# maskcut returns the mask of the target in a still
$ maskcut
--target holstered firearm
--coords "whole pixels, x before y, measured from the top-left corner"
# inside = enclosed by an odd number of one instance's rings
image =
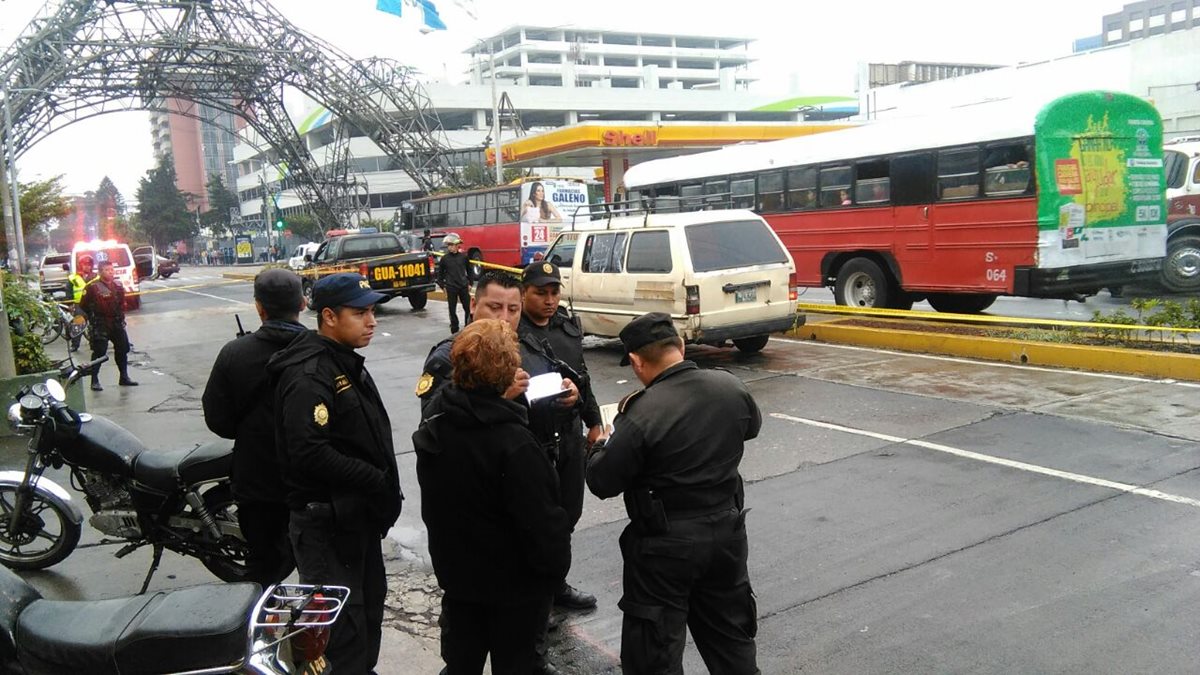
[[[670,528],[664,507],[660,499],[648,488],[640,488],[631,491],[633,511],[630,515],[632,523],[638,533],[647,536],[658,535],[668,533]]]

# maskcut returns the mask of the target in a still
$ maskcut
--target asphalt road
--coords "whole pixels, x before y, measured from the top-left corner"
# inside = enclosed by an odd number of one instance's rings
[[[748,383],[765,415],[762,434],[748,446],[742,470],[748,484],[751,577],[758,595],[760,667],[764,673],[1036,673],[1197,673],[1195,649],[1200,619],[1190,611],[1200,600],[1200,485],[1200,407],[1196,385],[909,355],[773,339],[761,355],[710,348],[688,349],[701,367],[726,367]],[[247,328],[257,327],[247,283],[226,283],[214,270],[186,267],[178,278],[148,284],[143,308],[129,318],[138,388],[117,388],[115,368],[104,370],[105,392],[89,396],[90,410],[113,417],[153,447],[183,447],[209,438],[198,404],[215,351],[235,332],[235,312]],[[443,302],[414,313],[402,301],[380,313],[380,329],[365,355],[391,413],[407,504],[392,536],[398,545],[391,568],[428,569],[409,434],[419,421],[413,390],[426,352],[449,331]],[[589,495],[575,539],[572,583],[599,596],[598,610],[570,618],[553,647],[556,663],[572,673],[618,672],[621,562],[615,541],[626,520],[619,500],[600,501]],[[144,550],[120,561],[85,528],[84,548],[50,571],[25,575],[50,596],[95,598],[135,592],[150,556]],[[589,340],[587,357],[601,403],[614,402],[637,387],[630,370],[619,367],[615,342]],[[168,554],[152,589],[211,581],[197,563]],[[705,672],[694,647],[686,655],[687,672]],[[11,467],[20,456],[10,443],[0,462]]]

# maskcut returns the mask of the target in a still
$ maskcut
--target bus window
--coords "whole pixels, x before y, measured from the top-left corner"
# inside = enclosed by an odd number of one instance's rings
[[[731,204],[732,208],[754,209],[755,196],[755,178],[741,178],[730,181]]]
[[[762,213],[778,212],[784,209],[783,198],[783,171],[773,171],[760,174],[758,180],[758,192],[759,196],[758,211]]]
[[[730,201],[729,196],[729,181],[724,179],[707,181],[704,185],[704,192],[705,196],[704,201],[706,209],[723,208],[727,208]]]
[[[979,148],[964,148],[966,149],[943,150],[938,153],[938,190],[939,200],[953,200],[973,198],[979,196]]]
[[[474,208],[467,211],[465,215],[465,225],[469,226],[474,225],[480,225],[484,224],[485,218],[485,213],[484,209]]]
[[[1031,173],[1028,154],[1024,144],[1008,144],[986,148],[984,163],[984,195],[989,196],[1011,196],[1025,193],[1030,184]]]
[[[888,174],[888,162],[884,160],[863,161],[857,164],[854,198],[855,202],[861,204],[879,204],[886,203],[890,197],[890,188]]]
[[[816,208],[817,171],[815,167],[806,167],[787,170],[787,209],[792,210]]]
[[[698,184],[692,184],[690,185],[682,185],[680,188],[681,206],[683,210],[688,211],[701,209],[702,201],[703,187]]]
[[[928,204],[934,201],[935,180],[934,157],[932,153],[918,153],[893,158],[890,163],[890,189],[892,203],[899,206]]]
[[[850,197],[851,167],[847,166],[837,166],[820,169],[820,206],[824,208],[852,205],[852,201]]]
[[[498,203],[498,216],[499,222],[515,222],[519,220],[519,193],[515,190],[505,190],[497,193]]]

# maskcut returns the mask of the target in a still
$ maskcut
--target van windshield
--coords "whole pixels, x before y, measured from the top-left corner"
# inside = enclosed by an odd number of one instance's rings
[[[706,223],[688,226],[685,229],[694,271],[703,272],[766,264],[786,263],[788,259],[786,252],[772,234],[764,222],[753,220]]]

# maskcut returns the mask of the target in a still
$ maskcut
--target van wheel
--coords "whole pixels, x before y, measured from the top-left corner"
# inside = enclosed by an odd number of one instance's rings
[[[428,294],[424,292],[408,295],[407,298],[412,310],[416,311],[422,309],[426,306],[428,298]]]
[[[305,300],[307,309],[311,311],[315,311],[314,306],[313,282],[305,279],[302,283],[302,293]]]
[[[945,313],[976,314],[982,312],[993,304],[998,296],[993,294],[929,294],[928,301],[935,310]]]
[[[732,339],[734,346],[741,352],[749,354],[759,352],[765,347],[769,340],[769,335],[761,335],[745,338]]]
[[[835,302],[840,305],[868,308],[888,308],[895,292],[889,279],[876,263],[869,259],[860,257],[851,259],[838,272],[835,287]]]

